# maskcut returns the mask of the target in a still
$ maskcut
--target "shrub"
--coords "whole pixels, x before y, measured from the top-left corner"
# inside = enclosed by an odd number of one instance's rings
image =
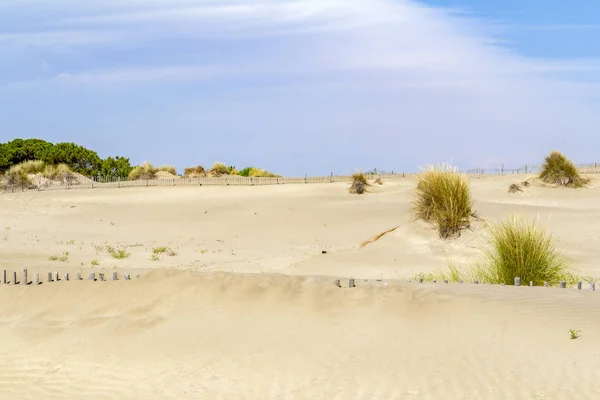
[[[462,229],[470,227],[470,217],[475,216],[468,177],[451,166],[443,163],[439,168],[432,166],[425,168],[417,177],[417,185],[412,208],[413,220],[419,219],[436,224],[441,238],[448,238],[452,236],[459,236]]]
[[[383,185],[383,180],[382,182],[381,176],[379,176],[375,179],[375,183],[378,185]]]
[[[238,175],[239,173],[235,166],[229,166],[228,169],[228,174],[231,175]]]
[[[370,186],[367,181],[367,179],[365,175],[361,172],[357,172],[357,173],[352,174],[352,184],[349,190],[351,194],[361,194],[365,193],[368,186]]]
[[[568,280],[569,275],[564,257],[555,249],[553,236],[540,229],[535,222],[529,223],[519,214],[514,214],[505,221],[490,225],[488,229],[487,245],[484,249],[484,263],[478,267],[478,274],[483,282],[498,284],[503,283],[509,285],[514,284],[514,277],[520,277],[522,282],[528,282],[533,281],[534,285],[539,285],[545,282],[555,284],[562,280]]]
[[[240,170],[238,174],[241,176],[245,177],[249,177],[250,175],[250,170],[253,168],[251,167],[247,167],[241,170]]]
[[[153,166],[150,162],[145,162],[144,164],[134,167],[129,174],[128,179],[131,180],[147,179],[151,179],[155,178],[157,170]]]
[[[23,173],[28,174],[34,174],[43,173],[44,169],[45,169],[46,165],[43,161],[37,160],[32,160],[28,161],[25,161],[12,167],[16,169],[21,169]]]
[[[265,170],[259,168],[251,167],[250,168],[248,174],[249,177],[280,177],[280,176]]]
[[[50,165],[46,165],[42,173],[43,176],[48,179],[55,180],[60,179],[73,180],[75,179],[75,175],[67,165],[63,164],[56,165],[58,166]]]
[[[29,187],[30,183],[28,176],[23,170],[19,168],[14,168],[19,166],[12,167],[5,173],[3,183],[4,188],[13,190],[17,188],[24,188]]]
[[[185,168],[184,172],[184,176],[204,175],[206,174],[206,172],[203,166],[200,165],[196,167],[186,168]]]
[[[212,167],[210,171],[212,173],[218,176],[221,175],[225,175],[229,174],[229,169],[224,163],[220,162],[216,162]]]
[[[162,171],[167,172],[173,175],[177,175],[177,172],[175,167],[168,165],[164,165],[166,166],[161,166],[155,169],[156,172]]]
[[[578,188],[585,186],[590,181],[581,177],[574,164],[561,153],[554,150],[550,155],[545,158],[539,178],[544,182],[547,183]]]
[[[511,184],[508,191],[510,193],[514,193],[518,192],[523,191],[521,186],[518,184]]]

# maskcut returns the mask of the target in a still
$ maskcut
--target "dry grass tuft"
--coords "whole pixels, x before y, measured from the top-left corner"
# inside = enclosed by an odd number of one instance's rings
[[[460,235],[461,230],[470,227],[470,219],[475,216],[471,194],[469,180],[466,174],[459,173],[457,169],[447,164],[443,164],[438,167],[429,166],[417,175],[417,187],[415,191],[415,197],[411,211],[413,215],[413,220],[419,219],[436,224],[441,239]]]
[[[160,166],[157,168],[156,168],[155,172],[163,171],[173,175],[177,175],[176,167],[168,165],[163,165],[165,166]]]
[[[574,164],[561,153],[554,150],[550,155],[546,157],[542,166],[542,170],[539,176],[540,180],[547,183],[576,188],[584,187],[589,181],[589,180],[580,176],[578,171]]]
[[[219,176],[224,175],[228,175],[230,170],[229,169],[224,163],[220,162],[215,162],[217,163],[214,163],[210,171],[213,175]]]
[[[131,180],[150,179],[154,179],[156,175],[157,169],[155,169],[151,163],[145,162],[144,164],[134,167],[129,174],[128,179]]]
[[[382,185],[383,185],[383,182],[381,177],[379,175],[375,180],[375,184]]]
[[[510,193],[522,192],[523,190],[521,186],[522,185],[516,184],[511,184],[508,191]]]
[[[200,165],[196,167],[186,168],[185,168],[184,172],[184,176],[189,177],[198,177],[202,176],[202,177],[206,176],[206,172],[203,166]]]
[[[370,186],[367,180],[366,175],[361,172],[357,172],[352,175],[352,184],[349,190],[350,194],[364,194],[367,190],[368,186]]]

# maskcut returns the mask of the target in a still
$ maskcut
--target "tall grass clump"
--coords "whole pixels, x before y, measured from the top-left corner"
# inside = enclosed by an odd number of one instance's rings
[[[224,163],[220,162],[215,162],[217,163],[214,163],[210,171],[212,173],[217,176],[224,175],[228,175],[230,170]]]
[[[571,160],[567,159],[563,154],[557,151],[553,151],[550,155],[546,157],[541,169],[539,177],[543,182],[547,183],[576,188],[584,187],[590,180],[581,177],[577,169]]]
[[[61,164],[57,165],[45,165],[42,174],[45,178],[53,180],[60,179],[74,179],[74,175],[71,169],[65,164]]]
[[[200,165],[196,166],[198,167],[193,167],[185,168],[184,172],[184,176],[202,176],[206,175],[206,172],[204,167]]]
[[[367,178],[365,174],[361,172],[357,172],[352,174],[352,184],[349,190],[350,193],[355,194],[362,194],[366,192],[369,185]]]
[[[513,285],[515,277],[520,277],[522,282],[528,282],[533,281],[534,285],[539,285],[544,283],[555,284],[562,280],[568,280],[569,273],[566,261],[560,252],[556,250],[553,236],[540,228],[535,221],[531,222],[525,220],[520,214],[513,214],[506,220],[489,226],[486,239],[487,245],[484,249],[484,263],[478,267],[478,274],[485,283]]]
[[[150,179],[154,179],[157,171],[150,162],[145,162],[144,164],[134,167],[129,174],[128,177],[129,180]]]
[[[457,169],[447,164],[443,164],[438,167],[428,166],[417,177],[417,185],[412,207],[413,220],[419,219],[436,224],[441,239],[460,235],[461,230],[470,227],[470,219],[475,215],[468,177],[464,173],[459,173]]]

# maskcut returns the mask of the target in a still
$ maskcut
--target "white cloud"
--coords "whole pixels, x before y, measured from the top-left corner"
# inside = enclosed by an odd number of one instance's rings
[[[491,150],[510,163],[508,154],[517,146],[515,158],[538,156],[532,153],[543,135],[547,146],[561,145],[562,134],[585,137],[600,129],[599,117],[593,112],[600,80],[600,62],[594,59],[564,60],[527,58],[505,46],[495,26],[467,15],[406,0],[254,0],[106,1],[101,3],[70,0],[49,3],[22,0],[3,3],[5,15],[22,16],[22,26],[0,29],[0,54],[9,44],[23,52],[43,52],[43,62],[52,66],[55,76],[29,76],[30,85],[18,84],[19,90],[38,90],[50,84],[57,92],[66,87],[114,87],[122,93],[168,93],[172,103],[177,103],[169,118],[231,132],[251,126],[265,136],[288,131],[310,139],[334,142],[341,135],[361,136],[365,147],[375,158],[393,160],[407,141],[432,147],[428,157],[446,157],[483,163],[487,157],[471,157],[472,152],[481,153],[485,140],[494,142]],[[198,100],[206,91],[204,85],[214,85],[211,94],[223,85],[236,94],[227,102]],[[35,4],[41,8],[35,19],[20,11]],[[69,56],[51,60],[53,52],[73,48]],[[198,108],[211,115],[191,118]],[[160,125],[148,114],[149,129]],[[362,136],[367,133],[380,143],[375,145]],[[182,84],[197,91],[178,91]],[[409,149],[405,156],[415,157]],[[28,78],[19,76],[20,83]]]

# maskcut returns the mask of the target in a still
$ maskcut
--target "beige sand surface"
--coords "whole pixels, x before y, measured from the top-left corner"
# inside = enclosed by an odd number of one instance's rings
[[[408,222],[413,178],[388,179],[366,196],[349,195],[344,184],[289,185],[258,187],[185,187],[77,190],[0,195],[0,260],[2,269],[45,273],[49,271],[140,271],[143,278],[129,282],[61,282],[32,287],[0,285],[0,399],[152,399],[211,398],[284,399],[591,399],[600,396],[600,296],[590,291],[462,285],[420,285],[403,282],[417,273],[445,267],[448,256],[472,261],[483,224],[478,223],[458,240],[443,243],[428,225]],[[556,237],[578,273],[600,277],[600,190],[595,187],[582,190],[530,187],[524,193],[507,194],[508,185],[525,177],[473,178],[473,192],[480,215],[492,221],[516,210],[540,218]],[[370,278],[353,289],[334,287],[332,277]],[[168,246],[178,254],[151,261],[152,247]],[[118,261],[106,252],[107,245],[125,249],[132,256]],[[359,244],[397,225],[397,229],[361,249]],[[568,329],[582,329],[582,338],[570,341]],[[66,262],[47,260],[68,253]],[[372,278],[391,280],[386,287]]]

